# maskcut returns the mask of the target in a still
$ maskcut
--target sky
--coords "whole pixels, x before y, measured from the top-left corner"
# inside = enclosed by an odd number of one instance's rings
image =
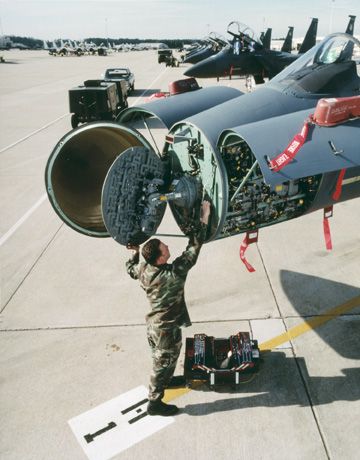
[[[229,38],[226,32],[227,26],[232,20],[248,24],[257,34],[271,26],[273,39],[285,36],[289,26],[294,26],[294,37],[303,37],[313,16],[319,19],[318,36],[324,36],[329,33],[345,31],[349,14],[356,15],[355,34],[360,34],[360,0],[258,0],[254,1],[236,0],[105,0],[101,1],[77,0],[41,0],[37,1],[27,0],[0,0],[0,35],[16,35],[51,40],[57,38],[81,39],[86,37],[159,39],[170,38],[202,38],[212,31]]]

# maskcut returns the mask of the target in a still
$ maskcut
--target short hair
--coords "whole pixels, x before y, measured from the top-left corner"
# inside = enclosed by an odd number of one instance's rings
[[[158,239],[154,238],[146,242],[142,250],[142,255],[147,263],[154,265],[158,258],[159,257],[161,256],[161,252],[160,247],[161,241]]]

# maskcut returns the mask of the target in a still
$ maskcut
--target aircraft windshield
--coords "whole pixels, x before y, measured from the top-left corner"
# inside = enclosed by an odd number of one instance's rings
[[[225,38],[221,35],[216,33],[217,32],[210,32],[209,36],[208,37],[211,41],[215,41],[217,43],[225,46],[228,43]]]
[[[251,28],[245,24],[244,24],[240,22],[234,21],[228,24],[227,31],[230,35],[240,38],[245,38],[249,42],[253,41],[261,44],[261,40]]]
[[[119,70],[107,71],[106,74],[106,78],[113,78],[124,77],[128,76],[128,71],[124,69],[125,70]]]
[[[216,53],[220,51],[224,46],[226,46],[228,42],[222,37],[218,34],[214,32],[211,32],[208,37],[207,40],[212,46],[213,51]]]
[[[279,83],[283,86],[293,85],[306,92],[319,94],[331,91],[341,87],[341,83],[345,84],[346,80],[351,81],[360,77],[360,42],[355,38],[347,34],[332,34],[327,37],[321,42],[306,53],[285,69],[271,80],[270,84],[275,84]]]

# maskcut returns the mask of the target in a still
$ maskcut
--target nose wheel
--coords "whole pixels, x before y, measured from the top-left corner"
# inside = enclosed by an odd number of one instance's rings
[[[105,225],[110,235],[121,245],[133,244],[138,245],[143,243],[155,233],[162,220],[166,206],[166,201],[150,209],[148,203],[148,196],[162,187],[164,183],[165,169],[163,163],[154,152],[144,147],[133,147],[124,151],[114,162],[108,172],[103,186],[102,197],[102,212]]]

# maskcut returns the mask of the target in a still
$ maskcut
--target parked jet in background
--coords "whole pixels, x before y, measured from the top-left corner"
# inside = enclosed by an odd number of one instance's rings
[[[76,41],[70,41],[69,39],[69,46],[70,48],[72,53],[77,55],[80,56],[84,55],[86,50],[85,51],[85,47],[84,43],[79,43]]]
[[[79,45],[74,41],[68,40],[65,42],[60,38],[60,46],[57,45],[55,40],[52,42],[50,42],[50,47],[47,41],[43,40],[43,49],[47,50],[50,55],[57,56],[67,56],[74,55],[79,56],[83,55],[85,50],[83,46]]]
[[[217,53],[229,43],[222,37],[214,32],[209,34],[209,35],[199,47],[191,51],[184,57],[183,62],[186,63],[190,63],[194,64],[199,62]]]
[[[55,40],[51,42],[50,42],[43,40],[43,49],[49,51],[47,52],[51,55],[57,56],[58,52],[60,49],[57,45]]]
[[[272,78],[283,69],[290,64],[300,56],[315,45],[318,20],[313,18],[298,54],[292,54],[288,52],[271,50],[265,48],[258,38],[256,39],[250,28],[239,23],[237,31],[228,32],[234,36],[234,40],[232,44],[227,46],[217,54],[193,66],[184,73],[184,75],[197,78],[210,78],[236,75],[241,76],[253,75],[256,83],[264,83],[264,77]]]

